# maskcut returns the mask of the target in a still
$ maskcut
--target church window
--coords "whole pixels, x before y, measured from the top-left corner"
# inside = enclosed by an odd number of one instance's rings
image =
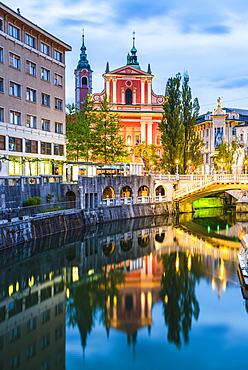
[[[127,136],[127,140],[126,141],[127,145],[131,145],[131,136],[129,136],[131,135]]]
[[[126,93],[126,104],[131,105],[132,103],[132,91],[131,89],[127,89],[125,95]]]
[[[87,86],[87,77],[83,76],[85,77],[82,77],[82,86],[86,86],[85,85]]]

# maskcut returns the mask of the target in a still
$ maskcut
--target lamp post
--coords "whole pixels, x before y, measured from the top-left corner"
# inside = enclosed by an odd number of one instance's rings
[[[244,172],[246,175],[247,171],[248,159],[245,159],[244,162]]]
[[[175,159],[176,169],[176,175],[180,174],[177,172],[179,171],[178,167],[179,163],[179,159]]]
[[[191,172],[191,160],[188,160],[187,162],[188,170],[189,175]]]

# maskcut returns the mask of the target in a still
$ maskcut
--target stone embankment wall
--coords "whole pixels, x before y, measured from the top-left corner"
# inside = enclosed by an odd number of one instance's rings
[[[108,222],[126,219],[160,215],[173,213],[173,203],[157,203],[155,204],[144,204],[126,205],[100,208],[91,212],[90,210],[85,211],[77,209],[51,212],[38,215],[34,217],[26,217],[22,220],[17,220],[13,222],[5,222],[0,225],[0,248],[6,248],[32,240],[57,233],[99,223]]]

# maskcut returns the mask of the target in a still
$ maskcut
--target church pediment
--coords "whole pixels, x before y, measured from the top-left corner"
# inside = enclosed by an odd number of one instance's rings
[[[149,74],[132,66],[128,65],[127,66],[121,67],[105,74],[110,75],[117,75],[115,74],[122,75],[139,75],[150,76],[151,78],[151,74]]]

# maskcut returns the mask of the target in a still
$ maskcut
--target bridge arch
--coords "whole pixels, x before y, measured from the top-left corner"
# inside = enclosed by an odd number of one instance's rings
[[[109,256],[112,255],[115,249],[115,242],[113,241],[103,241],[102,245],[102,249],[105,256]]]
[[[142,185],[138,190],[138,197],[145,196],[149,196],[149,189],[146,185]]]
[[[129,186],[125,186],[123,187],[122,188],[120,194],[120,198],[129,197],[133,196],[132,195],[132,190]]]
[[[142,235],[138,236],[138,245],[142,248],[147,247],[149,245],[150,239],[149,235],[147,234]]]
[[[109,186],[108,186],[104,189],[102,198],[104,199],[111,198],[115,198],[115,191],[113,187]]]
[[[68,191],[67,191],[65,195],[66,195],[66,203],[69,208],[76,208],[76,196],[74,192],[70,190]]]
[[[158,185],[155,189],[155,195],[158,196],[166,196],[167,194],[167,189],[162,185]]]

